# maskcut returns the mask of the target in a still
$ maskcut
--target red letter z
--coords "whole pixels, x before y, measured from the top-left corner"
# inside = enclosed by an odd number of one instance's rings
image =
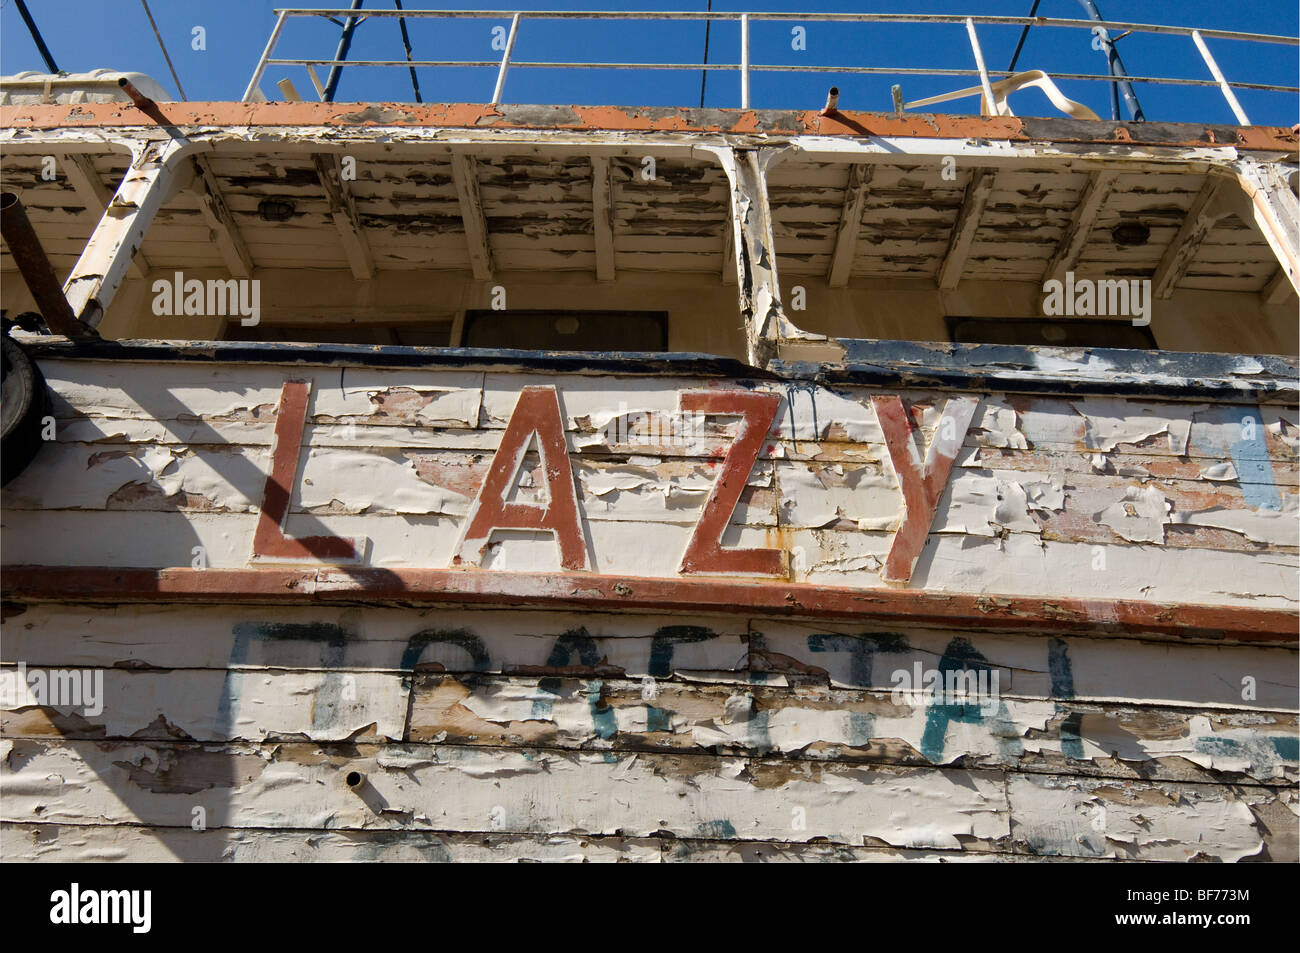
[[[679,571],[683,573],[705,573],[783,575],[782,552],[774,549],[722,549],[721,540],[779,409],[781,398],[773,393],[727,390],[682,393],[680,399],[681,410],[689,412],[742,416],[736,437],[723,460],[722,465],[688,545]]]

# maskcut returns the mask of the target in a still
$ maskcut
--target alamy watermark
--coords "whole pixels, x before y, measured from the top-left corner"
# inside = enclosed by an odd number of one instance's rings
[[[152,308],[154,314],[160,316],[240,316],[242,326],[256,326],[260,321],[260,279],[185,279],[183,272],[177,271],[171,280],[163,278],[155,280],[152,286],[154,297]]]
[[[1045,316],[1066,316],[1089,317],[1123,316],[1131,318],[1133,326],[1144,327],[1150,325],[1152,300],[1151,279],[1137,279],[1076,279],[1073,271],[1066,271],[1064,282],[1053,278],[1043,284],[1044,295],[1043,312]]]
[[[50,895],[51,907],[49,918],[51,923],[68,925],[87,924],[130,924],[134,933],[148,933],[151,928],[151,891],[147,889],[121,890],[82,890],[77,882],[73,882],[68,890],[56,890]]]
[[[612,445],[685,446],[712,433],[707,426],[707,415],[702,413],[682,412],[665,413],[646,411],[630,411],[626,402],[620,402],[618,412],[599,432]]]
[[[48,707],[78,709],[86,716],[97,716],[103,712],[103,669],[36,669],[29,671],[25,662],[19,662],[15,668],[7,668],[0,675],[0,705],[8,709],[28,707]]]
[[[982,714],[991,715],[997,712],[1000,700],[1000,672],[996,669],[952,669],[945,671],[924,668],[918,660],[911,669],[896,669],[891,676],[892,684],[891,701],[897,705],[919,703],[942,705],[978,705]]]

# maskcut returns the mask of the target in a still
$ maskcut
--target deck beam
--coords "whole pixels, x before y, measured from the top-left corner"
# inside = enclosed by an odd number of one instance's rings
[[[851,272],[854,258],[872,171],[872,166],[855,162],[849,166],[848,178],[832,260],[827,273],[828,284],[832,287],[843,287],[847,285]]]
[[[343,176],[341,158],[335,154],[316,154],[312,157],[316,171],[329,205],[330,213],[343,245],[352,273],[357,279],[368,280],[374,278],[375,268],[373,256],[360,221],[354,200]]]
[[[195,147],[186,142],[171,139],[147,141],[134,152],[132,162],[64,285],[64,293],[75,315],[92,329],[100,323],[141,245],[144,235],[173,185],[180,165]]]
[[[243,240],[237,223],[221,195],[219,184],[206,159],[201,156],[194,156],[195,178],[191,188],[198,202],[199,209],[209,229],[230,273],[237,278],[250,278],[254,268],[252,259]]]
[[[993,190],[995,171],[986,167],[973,170],[967,185],[961,208],[954,224],[948,248],[939,273],[938,287],[946,291],[954,290],[959,283],[976,236],[986,203]]]
[[[596,273],[598,282],[614,281],[616,275],[615,262],[613,189],[611,177],[611,164],[608,156],[598,154],[591,157],[593,204],[593,234],[595,245]]]
[[[1092,172],[1071,215],[1071,219],[1053,255],[1043,272],[1044,283],[1050,280],[1063,280],[1065,274],[1077,267],[1099,215],[1118,177],[1118,173],[1103,170]]]
[[[472,156],[459,152],[452,152],[451,159],[454,183],[458,198],[467,242],[469,260],[474,278],[481,281],[491,280],[494,266],[488,238],[488,231],[481,201],[476,161]]]

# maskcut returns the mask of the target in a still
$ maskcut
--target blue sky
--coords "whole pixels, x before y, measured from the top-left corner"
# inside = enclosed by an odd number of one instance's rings
[[[275,20],[273,10],[289,0],[149,0],[189,99],[234,100],[240,98]],[[756,23],[751,29],[752,61],[765,64],[974,67],[963,27],[820,24],[809,21],[805,52],[791,49],[791,23]],[[28,0],[29,7],[61,69],[72,72],[100,67],[147,72],[169,89],[175,88],[139,0]],[[513,58],[523,60],[701,62],[705,28],[698,22],[524,21]],[[640,105],[699,105],[700,72],[518,70],[511,72],[504,99],[508,102]],[[752,78],[752,104],[764,108],[820,108],[832,82],[841,87],[841,109],[889,110],[891,83],[901,82],[908,101],[974,84],[965,78],[757,73]],[[1096,0],[1110,20],[1181,25],[1297,36],[1296,0]],[[856,0],[713,0],[715,10],[889,12],[1026,15],[1033,0]],[[408,26],[416,59],[496,60],[491,29],[507,20],[410,21]],[[1297,86],[1297,47],[1215,40],[1208,43],[1229,79]],[[1031,29],[1017,69],[1041,68],[1049,72],[1105,73],[1105,61],[1080,30]],[[1217,89],[1139,84],[1136,90],[1149,120],[1227,123],[1235,120]],[[1133,74],[1210,78],[1189,38],[1133,35],[1119,43],[1127,68]],[[420,82],[425,101],[483,102],[490,98],[496,72],[489,69],[421,69]],[[406,69],[347,68],[340,84],[338,100],[412,100]],[[0,0],[0,73],[44,68],[12,0]],[[288,58],[331,58],[338,39],[338,27],[322,19],[291,19],[276,55]],[[376,17],[359,26],[351,55],[355,58],[399,59],[403,56],[397,20]],[[1253,123],[1290,125],[1300,120],[1296,94],[1245,90],[1237,93]],[[510,9],[704,10],[706,0],[653,0],[622,4],[608,0],[527,0]],[[980,37],[990,69],[1007,68],[1019,29],[982,26]],[[709,62],[739,62],[739,28],[730,22],[711,28]],[[736,73],[711,72],[704,100],[710,106],[739,106],[739,81]],[[1109,92],[1103,82],[1061,82],[1065,94],[1109,116]],[[302,67],[271,67],[261,88],[276,99],[275,81],[288,76],[306,98],[313,90]],[[1051,115],[1055,112],[1035,90],[1013,95],[1012,105],[1020,115]],[[1079,0],[1040,0],[1039,16],[1083,18]],[[405,8],[495,9],[507,4],[403,0]],[[946,112],[974,112],[978,101],[973,98],[938,108]],[[193,27],[206,30],[206,50],[191,49]],[[301,5],[347,7],[347,0],[316,0]],[[393,9],[393,0],[366,0],[367,8]]]

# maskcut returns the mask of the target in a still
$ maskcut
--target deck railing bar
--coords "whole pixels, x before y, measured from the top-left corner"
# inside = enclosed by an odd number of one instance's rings
[[[818,72],[854,74],[918,75],[964,77],[979,76],[978,70],[955,68],[764,65],[750,64],[750,72]],[[613,63],[532,61],[511,61],[511,69],[630,69],[698,71],[702,70],[723,71],[741,69],[739,64],[713,62],[706,64],[672,63]],[[360,60],[348,59],[346,66],[393,67],[397,66],[499,68],[499,61],[403,60]],[[1127,76],[1128,81],[1219,88],[1218,81],[1204,79]],[[1229,81],[1232,88],[1284,92],[1300,92],[1300,86],[1292,86]],[[1113,82],[1115,77],[1108,74],[1054,73],[1050,75],[1055,79]],[[331,65],[336,62],[328,59],[271,59],[266,65],[311,66]],[[988,70],[989,77],[1007,77],[1015,74],[1002,70]]]
[[[480,10],[371,10],[368,15],[452,19],[511,19],[510,31],[500,63],[469,61],[353,60],[353,66],[459,66],[463,67],[498,66],[498,75],[490,104],[500,104],[520,24],[525,16],[536,19],[739,21],[740,31],[740,66],[713,64],[576,63],[514,63],[521,68],[698,70],[738,68],[740,75],[741,108],[750,109],[750,71],[777,72],[861,73],[933,75],[978,75],[989,114],[996,113],[990,75],[1010,75],[987,70],[976,28],[976,24],[1116,30],[1138,33],[1190,36],[1215,80],[1211,81],[1153,77],[1127,77],[1126,81],[1197,86],[1217,86],[1241,125],[1249,125],[1248,117],[1234,93],[1233,88],[1293,92],[1296,87],[1250,83],[1229,83],[1205,43],[1205,37],[1300,46],[1300,38],[1243,32],[1109,21],[1037,17],[965,16],[930,14],[697,12],[693,11],[490,11]],[[964,24],[976,64],[975,72],[916,68],[757,65],[750,62],[750,20],[785,21],[936,24]],[[248,102],[261,92],[258,87],[268,65],[330,65],[332,72],[343,65],[342,60],[303,60],[273,59],[273,54],[288,17],[331,17],[351,15],[355,10],[323,8],[277,8],[277,21],[242,100]],[[1057,78],[1114,81],[1114,77],[1085,74],[1054,74]]]
[[[741,48],[741,65],[740,69],[741,85],[741,108],[750,109],[750,71],[749,18],[748,14],[742,14],[740,18]]]
[[[1192,38],[1211,73],[1217,82],[1223,94],[1241,125],[1246,126],[1251,125],[1248,118],[1208,48],[1199,31],[1193,30]]]
[[[501,103],[506,77],[510,62],[521,19],[521,13],[515,13],[512,18],[505,49],[500,63],[500,67],[491,103],[493,106]]]
[[[998,108],[996,104],[989,76],[973,19],[969,17],[965,20],[966,28],[983,90],[983,97],[989,115],[997,115]]]
[[[941,23],[963,25],[968,19],[977,24],[1052,27],[1070,27],[1090,30],[1095,27],[1140,32],[1189,36],[1196,31],[1204,37],[1300,45],[1299,37],[1153,24],[1083,19],[978,15],[788,12],[602,11],[432,10],[367,10],[367,17],[398,16],[430,18],[434,17],[464,19],[509,19],[517,14],[534,19],[721,20],[738,20],[747,16],[751,22],[759,20],[786,21],[827,21],[877,23]],[[277,8],[275,12],[293,16],[345,16],[349,9],[307,8]]]
[[[269,59],[277,44],[287,18],[291,14],[287,11],[278,11],[277,20],[253,75],[242,99],[245,102],[250,101],[257,90]]]

